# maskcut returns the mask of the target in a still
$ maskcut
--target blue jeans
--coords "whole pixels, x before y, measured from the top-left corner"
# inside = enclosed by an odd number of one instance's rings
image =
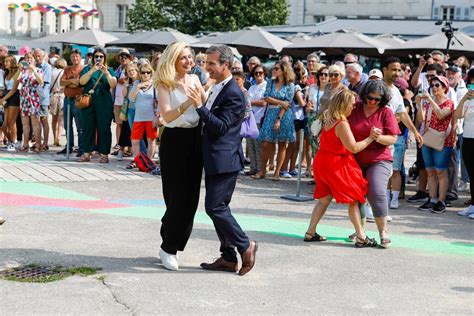
[[[453,149],[452,147],[444,147],[442,151],[438,151],[423,144],[422,149],[423,157],[425,164],[425,169],[447,170],[450,162]]]
[[[131,131],[133,129],[133,125],[135,114],[135,108],[128,108],[128,114],[127,112],[129,126]],[[144,140],[142,139],[140,142],[140,152],[147,154],[147,148]]]
[[[81,123],[79,111],[75,105],[75,98],[64,97],[64,105],[63,110],[64,112],[63,116],[64,122],[64,127],[67,133],[67,109],[70,108],[69,135],[69,139],[66,141],[70,144],[70,148],[74,148],[74,134],[72,125],[73,119],[76,125],[78,140],[79,152],[82,153],[83,149],[82,143],[83,131]]]

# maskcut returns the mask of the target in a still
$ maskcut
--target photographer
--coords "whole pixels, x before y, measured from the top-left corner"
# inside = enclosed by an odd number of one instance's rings
[[[419,65],[412,77],[411,84],[414,88],[418,88],[421,84],[422,88],[427,88],[429,85],[429,81],[426,77],[426,72],[422,72],[426,65],[435,64],[441,65],[443,72],[444,70],[445,55],[439,50],[434,50],[430,54],[426,54],[419,59]]]

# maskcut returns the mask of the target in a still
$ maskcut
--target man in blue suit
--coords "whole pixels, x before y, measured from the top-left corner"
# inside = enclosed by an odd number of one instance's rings
[[[241,124],[243,120],[245,108],[245,99],[242,92],[232,77],[230,69],[233,58],[232,50],[227,45],[211,46],[207,51],[207,58],[206,69],[210,76],[216,82],[205,105],[200,104],[198,91],[190,91],[196,97],[195,105],[204,125],[202,138],[206,193],[205,202],[206,213],[211,217],[221,244],[221,257],[212,263],[202,263],[201,267],[207,270],[237,272],[238,268],[236,248],[242,259],[242,265],[238,275],[245,275],[253,268],[255,261],[255,255],[258,247],[256,241],[250,241],[231,213],[229,206],[235,187],[239,171],[243,169],[244,156],[242,150],[240,135]]]

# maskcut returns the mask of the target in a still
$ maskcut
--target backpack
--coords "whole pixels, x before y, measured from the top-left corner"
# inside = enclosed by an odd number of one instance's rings
[[[151,172],[151,171],[156,169],[156,166],[154,162],[144,153],[140,152],[134,159],[134,162],[139,170],[145,172]]]

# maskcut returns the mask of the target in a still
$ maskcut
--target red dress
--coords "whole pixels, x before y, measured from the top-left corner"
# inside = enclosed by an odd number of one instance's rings
[[[365,203],[365,197],[368,189],[367,185],[368,183],[364,178],[361,170],[352,153],[346,149],[335,132],[335,127],[342,121],[338,121],[332,128],[327,131],[323,128],[320,140],[320,147],[313,161],[313,172],[316,185],[314,193],[314,198],[318,199],[330,195],[334,197],[337,203],[351,204],[355,202]]]

